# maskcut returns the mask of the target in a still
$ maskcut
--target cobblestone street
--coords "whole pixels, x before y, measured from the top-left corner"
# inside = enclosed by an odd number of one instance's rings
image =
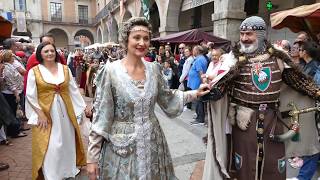
[[[156,113],[167,139],[174,164],[176,176],[181,180],[185,180],[189,179],[196,180],[200,180],[202,176],[202,172],[205,155],[205,147],[200,139],[205,133],[205,126],[190,126],[189,123],[192,119],[193,111],[186,110],[180,117],[173,119],[169,119],[163,114],[159,108],[156,108]],[[31,159],[32,154],[31,149],[32,138],[31,137],[31,130],[25,132],[29,135],[28,136],[10,140],[13,144],[13,146],[0,145],[0,162],[9,163],[10,167],[9,169],[0,172],[0,180],[31,180],[31,170],[32,166]],[[86,118],[81,124],[81,129],[82,131],[84,144],[87,145],[87,137],[90,124],[88,120]],[[85,169],[83,168],[80,175],[76,179],[87,180]],[[90,99],[86,99],[87,104],[90,104]]]

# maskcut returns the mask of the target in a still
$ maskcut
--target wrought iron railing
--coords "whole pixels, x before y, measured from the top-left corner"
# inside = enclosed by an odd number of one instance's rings
[[[95,18],[95,23],[97,23],[101,21],[101,19],[102,19],[106,17],[112,12],[117,9],[120,5],[119,2],[121,1],[117,0],[112,0],[99,12],[98,12]]]

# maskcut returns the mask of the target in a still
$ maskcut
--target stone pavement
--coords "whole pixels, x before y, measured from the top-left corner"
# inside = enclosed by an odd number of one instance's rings
[[[181,180],[186,180],[190,179],[195,180],[200,180],[202,175],[203,160],[205,156],[205,147],[202,142],[201,138],[205,135],[205,126],[192,126],[188,123],[192,121],[192,116],[193,112],[188,110],[186,111],[180,116],[178,118],[172,119],[167,118],[161,110],[157,107],[156,113],[165,134],[173,160],[176,176]],[[31,130],[25,132],[29,135],[29,136],[10,140],[13,144],[13,146],[0,145],[0,162],[4,162],[9,163],[10,167],[8,170],[0,171],[0,180],[31,180],[31,170],[32,166],[31,159]],[[87,137],[90,124],[89,120],[85,118],[81,124],[81,129],[85,146],[87,145]],[[83,168],[80,175],[81,176],[75,179],[87,180],[85,169]],[[90,104],[90,99],[86,98],[87,104]]]

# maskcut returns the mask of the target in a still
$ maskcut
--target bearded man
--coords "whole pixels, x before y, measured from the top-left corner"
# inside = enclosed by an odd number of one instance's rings
[[[238,180],[286,180],[285,146],[283,141],[279,141],[276,137],[284,131],[279,109],[280,101],[281,86],[283,82],[297,91],[314,99],[319,99],[320,91],[314,83],[312,79],[303,74],[284,52],[275,49],[270,43],[266,41],[266,25],[263,19],[255,15],[244,20],[240,26],[240,42],[236,44],[231,53],[223,57],[223,64],[220,71],[222,73],[213,79],[204,76],[204,81],[210,80],[214,85],[210,93],[206,98],[210,100],[210,104],[216,103],[216,105],[210,107],[209,111],[208,130],[209,128],[208,146],[203,179],[225,179],[233,176]],[[232,162],[227,169],[226,133],[228,132],[226,118],[232,126],[230,161]],[[216,108],[217,105],[222,105],[222,108]]]

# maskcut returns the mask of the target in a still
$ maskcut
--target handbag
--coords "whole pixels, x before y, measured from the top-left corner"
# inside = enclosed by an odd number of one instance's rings
[[[17,107],[16,114],[16,118],[21,119],[24,117],[24,113],[20,104],[18,104]]]

